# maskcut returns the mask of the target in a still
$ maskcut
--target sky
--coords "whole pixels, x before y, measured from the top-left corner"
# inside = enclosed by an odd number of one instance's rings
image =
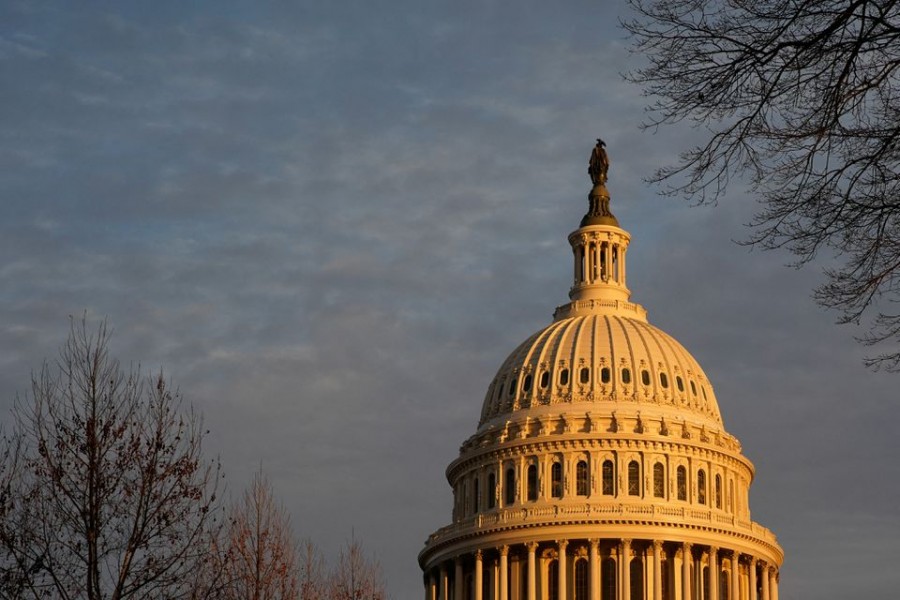
[[[714,385],[725,423],[758,471],[751,490],[752,517],[775,532],[786,554],[780,595],[790,599],[893,598],[900,584],[900,405],[898,376],[864,369],[859,327],[834,325],[839,315],[821,309],[810,298],[829,257],[801,270],[789,267],[790,255],[741,247],[756,205],[737,183],[715,208],[662,197],[645,179],[703,134],[692,129],[641,130],[646,100],[620,73],[641,64],[617,22],[628,14],[624,2],[380,1],[20,2],[0,1],[0,424],[11,425],[10,409],[44,359],[53,360],[68,331],[70,315],[108,320],[115,331],[111,350],[148,373],[161,367],[205,418],[207,454],[222,459],[230,492],[237,495],[262,466],[300,536],[312,538],[330,556],[352,536],[380,559],[393,599],[421,597],[421,577],[416,558],[428,534],[451,521],[451,492],[443,472],[476,427],[486,387],[510,350],[550,321],[554,307],[566,302],[572,267],[567,238],[587,208],[587,161],[596,136],[609,144],[611,208],[632,237],[628,267],[632,299],[648,309],[650,321],[679,340],[698,360]]]

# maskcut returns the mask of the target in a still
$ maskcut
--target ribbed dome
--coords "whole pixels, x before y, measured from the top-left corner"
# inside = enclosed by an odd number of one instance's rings
[[[622,404],[622,409],[641,410],[643,404],[654,412],[670,413],[666,408],[675,409],[682,420],[689,411],[692,422],[721,428],[721,417],[712,388],[699,364],[678,341],[639,317],[624,316],[622,312],[600,311],[594,314],[585,314],[557,320],[533,335],[515,349],[504,362],[490,385],[484,401],[479,427],[491,426],[495,421],[511,419],[514,413],[570,412],[582,415],[588,410],[605,412],[616,410],[616,404]]]

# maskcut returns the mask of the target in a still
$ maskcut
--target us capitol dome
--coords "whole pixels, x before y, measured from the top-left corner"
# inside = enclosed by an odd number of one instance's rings
[[[418,560],[423,571],[426,600],[777,600],[779,571],[784,556],[773,532],[751,520],[748,494],[755,467],[742,453],[739,441],[725,430],[712,384],[697,361],[678,341],[648,322],[646,309],[630,301],[626,265],[630,237],[610,211],[606,182],[609,163],[603,142],[599,139],[590,161],[589,211],[568,238],[575,261],[569,302],[556,308],[553,321],[520,344],[504,361],[487,389],[476,432],[461,445],[459,457],[448,466],[446,474],[453,491],[452,522],[429,536]]]

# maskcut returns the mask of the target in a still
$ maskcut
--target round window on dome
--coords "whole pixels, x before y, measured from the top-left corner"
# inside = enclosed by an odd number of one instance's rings
[[[697,394],[696,388],[695,384],[693,380],[691,380],[690,383],[691,390],[693,395],[696,396]]]
[[[606,384],[610,382],[610,369],[607,367],[603,367],[601,370],[601,382],[605,384]]]
[[[684,392],[684,386],[682,378],[680,376],[676,376],[676,384],[679,391],[680,392]]]
[[[517,378],[513,378],[510,384],[508,391],[508,395],[511,397],[515,394],[517,382]]]
[[[665,373],[660,373],[660,383],[663,388],[666,389],[668,388],[668,381],[667,374]]]
[[[566,367],[560,371],[559,380],[560,384],[564,386],[569,384],[569,371]]]
[[[586,367],[582,367],[580,371],[580,383],[587,384],[590,380],[590,369]]]
[[[631,380],[631,376],[630,369],[626,368],[623,368],[621,372],[621,376],[623,384],[630,384]]]
[[[708,400],[707,399],[707,395],[705,387],[701,387],[701,389],[703,396],[704,401]]]
[[[646,386],[650,385],[650,377],[649,373],[646,369],[641,371],[641,379],[642,383]]]
[[[540,379],[540,385],[541,389],[545,389],[548,387],[549,383],[549,372],[544,370],[541,374]]]
[[[532,378],[531,374],[527,374],[529,375],[526,375],[523,381],[523,391],[528,393],[531,389],[532,385]]]

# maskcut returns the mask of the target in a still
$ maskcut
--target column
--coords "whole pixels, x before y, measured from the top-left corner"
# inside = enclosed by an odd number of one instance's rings
[[[509,547],[505,545],[500,547],[499,551],[500,553],[499,569],[500,581],[500,600],[508,600],[508,553]]]
[[[710,598],[707,600],[719,600],[719,570],[718,547],[712,546],[709,551],[709,568],[710,584],[709,582]]]
[[[559,600],[565,600],[567,597],[567,586],[566,575],[567,571],[566,558],[566,549],[568,542],[567,540],[560,540],[558,543],[558,570]]]
[[[455,557],[454,596],[455,600],[463,600],[464,583],[463,580],[463,565],[462,556]]]
[[[739,570],[740,566],[739,553],[735,550],[732,554],[731,593],[730,591],[729,600],[740,600],[741,598],[739,591],[740,587],[740,583]]]
[[[433,572],[429,571],[425,587],[425,596],[426,600],[437,600],[436,594],[437,590],[437,583],[434,576]]]
[[[590,600],[600,600],[600,567],[599,544],[599,539],[590,540],[589,561],[590,583],[590,592],[589,596]]]
[[[652,543],[653,553],[653,560],[654,600],[662,600],[662,541],[658,540],[654,540]]]
[[[690,571],[692,559],[691,552],[691,543],[684,542],[682,548],[682,600],[691,600],[691,580]]]
[[[621,571],[623,574],[620,587],[621,593],[621,598],[624,600],[630,600],[631,596],[630,591],[630,569],[631,547],[631,539],[623,539],[621,542],[622,557],[621,561],[622,565]]]
[[[749,593],[749,600],[758,600],[757,589],[757,560],[755,557],[751,557],[749,569],[749,584],[750,588]]]
[[[533,542],[527,544],[528,555],[527,572],[527,583],[528,587],[527,596],[527,600],[536,600],[536,564],[535,555],[538,544]]]
[[[770,575],[771,571],[768,565],[763,565],[763,569],[761,571],[762,596],[762,600],[770,600]]]
[[[449,600],[449,579],[446,564],[442,563],[440,567],[440,587],[439,594],[441,600]]]
[[[778,572],[773,568],[772,576],[770,580],[770,592],[771,600],[778,600]]]
[[[483,600],[483,557],[482,552],[480,549],[475,552],[475,562],[474,585],[475,586],[474,595],[474,600]]]

